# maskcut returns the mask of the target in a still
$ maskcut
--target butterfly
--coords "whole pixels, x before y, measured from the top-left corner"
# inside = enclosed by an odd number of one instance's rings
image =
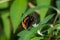
[[[33,13],[32,13],[26,16],[22,21],[18,27],[15,34],[16,34],[25,29],[29,29],[28,30],[32,28],[34,24],[39,24],[40,20],[40,15],[35,12]]]
[[[38,19],[40,19],[39,16],[40,18],[39,14],[38,14],[35,12],[25,17],[22,22],[22,26],[24,29],[28,29],[29,28],[34,24],[36,24],[34,23],[38,24],[40,20]]]

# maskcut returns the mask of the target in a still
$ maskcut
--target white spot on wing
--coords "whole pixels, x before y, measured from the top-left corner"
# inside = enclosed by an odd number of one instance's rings
[[[36,23],[31,26],[36,27],[40,24],[36,24]]]

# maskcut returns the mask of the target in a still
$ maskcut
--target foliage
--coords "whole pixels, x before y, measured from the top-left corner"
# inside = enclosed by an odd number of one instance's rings
[[[31,1],[27,0],[0,0],[0,40],[60,40],[60,1],[58,0],[54,1],[56,0],[51,1],[53,0],[29,0]],[[35,12],[36,12],[37,9],[38,13],[39,17],[38,16],[39,20],[39,23],[34,26],[29,26],[32,28],[28,29],[30,28],[26,29],[23,28],[22,30],[21,22],[22,23],[25,17]],[[30,1],[32,3],[34,7],[30,8],[29,9],[28,5]],[[53,5],[50,4],[54,3],[53,4]],[[32,6],[31,4],[30,6]],[[54,4],[55,3],[57,4]],[[54,5],[56,6],[53,6]]]

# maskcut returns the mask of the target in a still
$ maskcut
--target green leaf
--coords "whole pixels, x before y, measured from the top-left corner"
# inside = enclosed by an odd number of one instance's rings
[[[0,9],[7,8],[9,5],[8,1],[2,1],[4,0],[0,1]]]
[[[4,34],[2,35],[0,35],[0,40],[8,40]]]
[[[48,31],[48,35],[50,35],[50,33],[54,30],[51,26],[47,31]]]
[[[50,30],[53,31],[53,35],[57,36],[58,34],[59,29],[60,30],[59,28],[60,28],[59,25],[60,27],[60,24],[57,24]]]
[[[44,27],[45,25],[46,24],[42,25],[37,26],[39,27],[32,28],[32,29],[28,31],[29,30],[25,30],[19,33],[18,35],[20,36],[19,40],[29,40],[33,37],[34,37],[37,32],[37,30],[38,30]]]
[[[60,20],[57,20],[56,24],[60,24]]]
[[[4,32],[7,38],[9,39],[10,37],[10,31],[11,33],[10,26],[10,22],[8,16],[9,16],[9,12],[3,12],[2,17],[1,15],[3,22],[4,28]]]
[[[60,24],[56,24],[54,28],[55,29],[60,30]]]
[[[60,0],[59,0],[57,1],[56,2],[57,7],[60,11]]]
[[[48,30],[48,34],[50,34],[52,31],[56,36],[57,34],[60,29],[60,24],[56,24],[55,26],[49,28]],[[57,31],[54,32],[55,28]]]
[[[41,24],[44,24],[48,22],[54,15],[55,14],[51,14],[49,15],[45,18],[45,19],[41,21]]]
[[[49,6],[51,2],[51,0],[35,0],[37,1],[37,5],[41,5],[42,7],[42,5]],[[46,15],[46,14],[48,10],[48,8],[44,8],[39,10],[41,12],[39,13],[40,15],[41,22],[43,20]]]
[[[44,38],[42,37],[35,37],[30,40],[42,40]]]
[[[11,20],[13,24],[14,32],[15,32],[20,22],[22,15],[22,13],[24,13],[27,7],[27,0],[15,0],[12,5],[10,9],[10,14]]]
[[[59,34],[56,38],[56,40],[60,40],[60,37]]]

